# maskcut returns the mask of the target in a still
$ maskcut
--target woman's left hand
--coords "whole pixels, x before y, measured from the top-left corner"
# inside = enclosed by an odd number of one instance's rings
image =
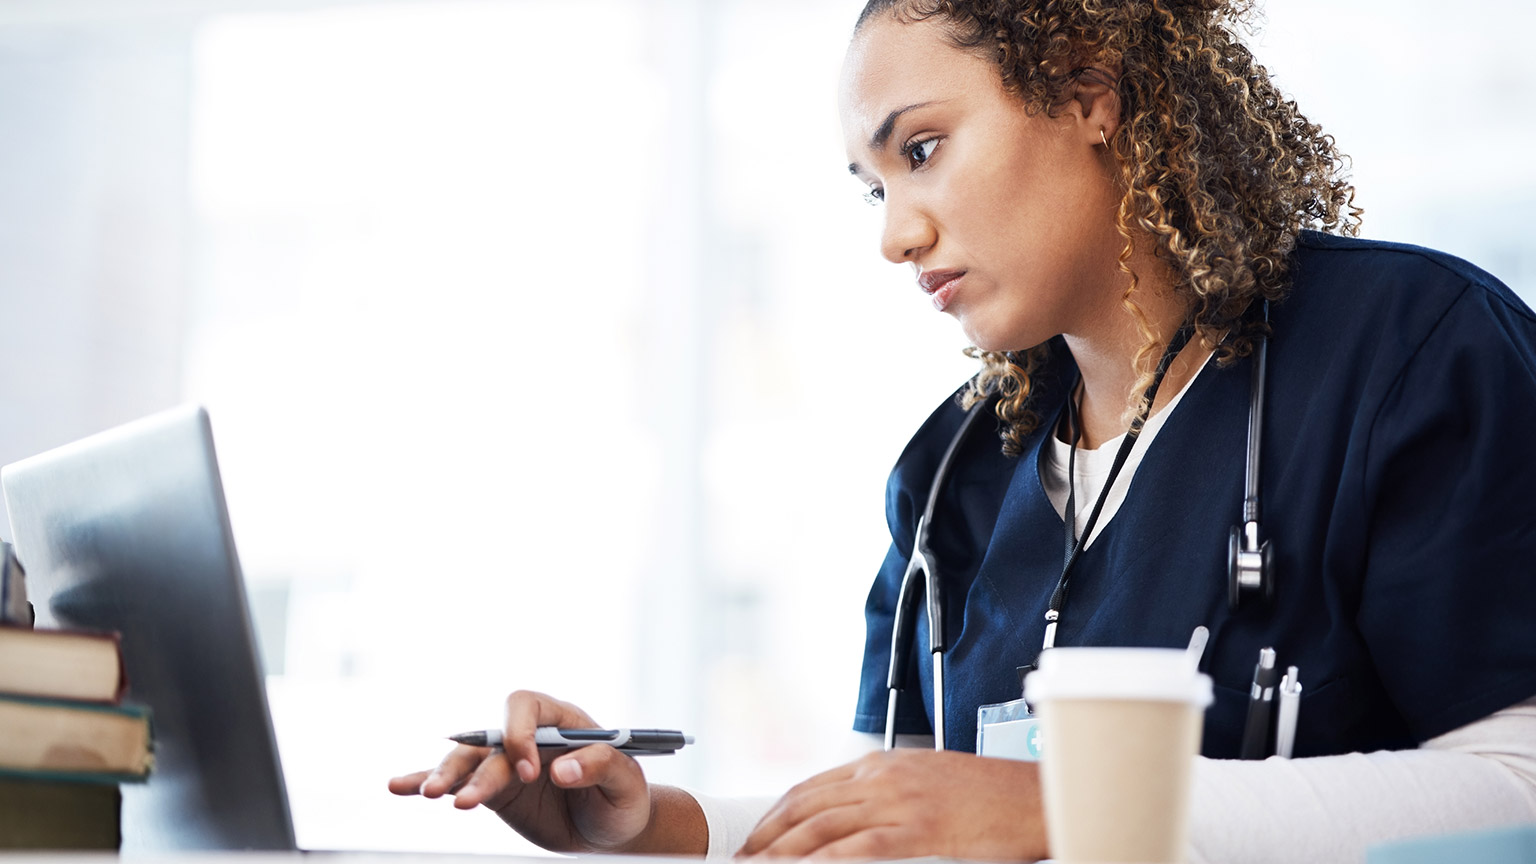
[[[755,829],[737,855],[792,858],[806,856],[881,859],[929,856],[991,860],[1030,860],[1047,857],[1047,849],[1037,764],[954,752],[911,749],[875,753],[803,781],[779,800]]]

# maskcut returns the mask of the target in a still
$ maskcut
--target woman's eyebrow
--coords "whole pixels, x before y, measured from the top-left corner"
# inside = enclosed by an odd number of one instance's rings
[[[935,103],[933,100],[925,102],[916,103],[892,110],[885,118],[869,139],[868,146],[871,151],[877,152],[883,149],[889,140],[898,119],[906,113]],[[856,175],[860,174],[860,166],[856,163],[850,163],[849,168],[850,173]]]
[[[870,138],[869,145],[870,149],[874,151],[882,150],[893,132],[896,121],[905,113],[935,103],[929,102],[916,103],[891,111]]]

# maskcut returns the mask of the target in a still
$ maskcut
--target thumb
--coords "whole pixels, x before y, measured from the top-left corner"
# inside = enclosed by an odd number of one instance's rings
[[[503,737],[503,748],[519,779],[526,784],[538,779],[541,768],[541,758],[535,738],[535,730],[540,726],[554,726],[588,728],[596,725],[586,713],[574,705],[561,701],[542,693],[520,690],[507,696]]]
[[[549,764],[551,782],[568,793],[570,819],[575,830],[596,850],[620,850],[644,833],[653,818],[650,791],[638,761],[608,745],[591,745],[559,756]]]
[[[593,745],[573,750],[556,758],[549,765],[551,779],[557,786],[568,789],[576,789],[596,787],[601,790],[612,805],[618,808],[646,799],[648,792],[642,769],[634,758],[608,745]]]

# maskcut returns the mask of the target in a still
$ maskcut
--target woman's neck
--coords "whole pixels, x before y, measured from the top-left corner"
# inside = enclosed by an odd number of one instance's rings
[[[1099,310],[1079,332],[1063,334],[1081,375],[1078,421],[1082,432],[1076,446],[1094,449],[1126,432],[1130,417],[1128,409],[1135,404],[1138,376],[1133,363],[1144,341],[1140,329],[1116,296],[1112,307]],[[1169,290],[1167,278],[1158,280],[1143,279],[1134,297],[1158,339],[1153,358],[1157,358],[1187,317],[1186,305]],[[1197,336],[1177,355],[1163,379],[1150,412],[1154,413],[1183,389],[1211,353]]]

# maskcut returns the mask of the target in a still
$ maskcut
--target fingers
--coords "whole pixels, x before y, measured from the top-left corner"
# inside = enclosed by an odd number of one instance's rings
[[[902,851],[910,847],[912,838],[906,837],[900,828],[891,826],[880,826],[856,832],[832,841],[806,855],[811,860],[840,859],[855,859],[870,860],[909,857]]]
[[[805,823],[816,819],[819,814],[838,808],[846,809],[851,806],[863,803],[857,786],[846,782],[854,777],[857,763],[850,763],[811,778],[794,787],[773,806],[754,830],[738,854],[745,856],[773,850],[772,854],[778,854],[780,840]],[[817,822],[818,827],[828,826],[827,822]],[[803,850],[793,854],[805,854]]]
[[[848,854],[868,840],[854,840],[879,828],[894,827],[880,823],[880,813],[863,801],[837,805],[817,811],[790,826],[767,842],[759,841],[760,845],[751,853],[743,846],[742,855],[753,854],[768,858],[798,858],[813,854],[825,856],[840,848],[848,850]]]
[[[792,827],[821,809],[843,801],[844,792],[838,790],[838,786],[853,778],[859,770],[860,762],[853,762],[839,766],[807,779],[786,792],[757,825],[738,854],[743,856],[757,853]]]
[[[537,726],[560,726],[570,728],[591,728],[596,726],[595,722],[583,711],[575,705],[561,701],[542,693],[520,690],[509,695],[506,701],[503,744],[507,759],[514,767],[517,777],[525,783],[532,783],[539,775],[541,762],[534,735]]]
[[[501,759],[490,759],[496,754],[490,749],[458,745],[446,755],[438,767],[427,773],[419,788],[419,794],[428,798],[437,798],[460,789],[468,779],[485,761],[506,761]]]
[[[420,771],[414,773],[391,778],[388,783],[389,791],[397,795],[408,796],[420,794],[420,788],[422,784],[431,773],[430,771]]]
[[[445,794],[459,793],[454,802],[463,809],[476,806],[488,796],[506,787],[511,779],[511,770],[507,761],[500,753],[491,749],[467,747],[460,745],[450,752],[436,769],[394,777],[389,780],[388,787],[393,794],[405,796],[419,795],[430,798],[438,798]],[[464,803],[467,791],[470,803]]]
[[[448,790],[454,795],[453,807],[463,810],[473,809],[483,803],[490,803],[493,807],[504,802],[507,793],[514,795],[524,786],[514,774],[512,766],[502,751],[492,749],[483,751],[484,757],[475,768],[456,785]]]

